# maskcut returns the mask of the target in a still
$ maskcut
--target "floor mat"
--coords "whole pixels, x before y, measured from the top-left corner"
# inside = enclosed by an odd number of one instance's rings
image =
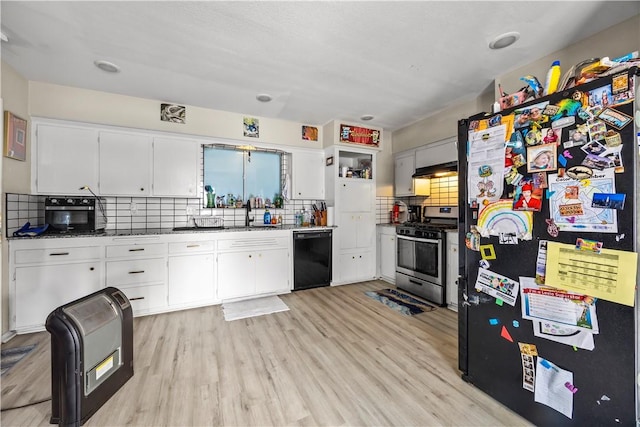
[[[377,291],[369,291],[365,292],[365,295],[380,302],[404,315],[413,315],[436,310],[436,307],[417,299],[410,295],[393,289],[385,289]]]
[[[1,373],[0,375],[4,375],[6,373],[21,360],[33,350],[36,346],[36,343],[31,345],[27,346],[8,349],[5,349],[0,352],[0,369]]]
[[[225,303],[222,304],[223,313],[226,321],[230,321],[280,312],[289,310],[288,306],[277,296],[268,296],[270,297],[265,297],[235,302]]]

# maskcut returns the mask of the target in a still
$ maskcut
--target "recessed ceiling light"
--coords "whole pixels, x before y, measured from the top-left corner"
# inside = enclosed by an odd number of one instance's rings
[[[500,35],[496,37],[488,44],[491,49],[501,49],[509,46],[516,42],[520,37],[520,33],[516,32],[508,32]]]
[[[373,115],[362,115],[360,119],[364,121],[369,121],[375,118],[374,117]]]
[[[257,100],[261,102],[269,102],[273,99],[272,98],[270,95],[266,94],[258,94],[256,97]]]
[[[107,61],[101,60],[96,60],[95,62],[94,60],[94,65],[104,71],[112,73],[116,73],[120,71],[120,67],[117,65],[113,63]]]

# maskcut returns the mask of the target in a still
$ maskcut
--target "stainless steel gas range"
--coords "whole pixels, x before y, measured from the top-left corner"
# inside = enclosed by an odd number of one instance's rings
[[[446,230],[457,228],[458,220],[458,207],[425,207],[423,216],[418,221],[405,223],[396,227],[397,243],[396,286],[441,306],[446,306]]]

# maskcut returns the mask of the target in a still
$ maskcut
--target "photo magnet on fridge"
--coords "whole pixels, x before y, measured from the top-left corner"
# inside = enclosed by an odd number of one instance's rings
[[[607,193],[594,193],[591,206],[595,208],[616,209],[620,210],[624,209],[624,203],[626,198],[626,194],[620,193],[611,194]]]

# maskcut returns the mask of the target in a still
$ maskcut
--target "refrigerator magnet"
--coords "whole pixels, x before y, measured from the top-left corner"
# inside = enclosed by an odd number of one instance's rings
[[[622,129],[634,119],[630,116],[619,111],[609,107],[610,108],[606,108],[598,114],[598,118],[605,122],[606,124],[611,126],[617,129]]]
[[[613,209],[624,210],[624,203],[626,198],[626,194],[622,193],[594,193],[592,198],[592,202],[591,207],[605,209]]]
[[[552,237],[558,237],[559,233],[559,230],[553,219],[546,219],[547,226],[547,230],[548,234]]]
[[[495,249],[493,245],[494,244],[489,244],[485,245],[480,245],[479,248],[482,259],[487,260],[492,260],[496,259]]]
[[[593,252],[599,254],[600,254],[603,246],[602,242],[586,239],[581,238],[577,238],[576,243],[576,250],[587,251]]]

